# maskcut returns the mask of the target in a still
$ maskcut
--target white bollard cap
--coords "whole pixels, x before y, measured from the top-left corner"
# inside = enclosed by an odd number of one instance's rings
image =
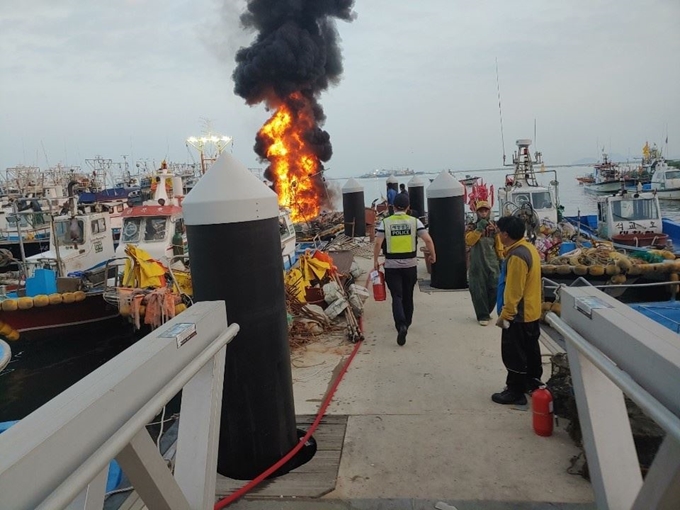
[[[365,190],[358,181],[351,177],[345,184],[342,189],[342,194],[361,192]]]
[[[429,186],[426,191],[427,198],[444,198],[455,197],[464,195],[464,186],[447,171],[442,171],[432,182]]]
[[[236,223],[278,217],[279,211],[277,195],[246,167],[229,153],[223,152],[188,194],[182,203],[184,221],[188,225],[202,225]]]

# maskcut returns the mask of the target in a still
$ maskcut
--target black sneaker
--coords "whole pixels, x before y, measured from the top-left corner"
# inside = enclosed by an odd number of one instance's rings
[[[399,327],[397,338],[397,343],[400,347],[404,345],[406,341],[406,337],[408,329],[405,325],[403,325]]]
[[[494,393],[491,398],[493,402],[500,404],[507,405],[527,405],[527,400],[524,394],[518,394],[508,389],[504,389],[501,393]]]

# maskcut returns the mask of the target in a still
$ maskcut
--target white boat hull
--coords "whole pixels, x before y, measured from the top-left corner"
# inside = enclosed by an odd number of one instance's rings
[[[608,194],[615,193],[621,190],[621,183],[618,181],[612,181],[614,182],[593,183],[584,185],[584,190],[589,193],[594,194]]]
[[[663,190],[657,189],[656,193],[659,199],[666,200],[680,200],[680,188],[674,188],[672,189],[667,189]]]

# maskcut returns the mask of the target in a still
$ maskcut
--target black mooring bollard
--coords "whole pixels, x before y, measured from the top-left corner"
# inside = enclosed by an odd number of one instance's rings
[[[436,248],[437,262],[432,265],[431,286],[435,288],[446,289],[467,289],[467,274],[465,241],[464,188],[456,179],[444,170],[433,181],[427,189],[429,232]]]
[[[407,187],[409,195],[410,208],[413,216],[417,217],[422,220],[425,218],[425,210],[424,189],[425,183],[419,176],[415,176],[408,182]]]
[[[183,201],[183,211],[187,232],[194,297],[195,301],[225,300],[228,322],[240,324],[240,332],[228,346],[224,379],[217,472],[225,476],[238,479],[253,479],[293,449],[299,439],[296,427],[285,299],[277,195],[228,153],[224,151]]]
[[[394,189],[397,193],[399,192],[398,185],[398,181],[395,176],[392,174],[387,178],[386,183],[386,192],[390,190],[390,189]],[[392,205],[388,205],[388,211],[391,216],[394,212],[394,210]]]
[[[351,177],[342,188],[343,200],[344,234],[349,237],[362,237],[366,236],[366,211],[364,195],[364,190],[360,183]]]

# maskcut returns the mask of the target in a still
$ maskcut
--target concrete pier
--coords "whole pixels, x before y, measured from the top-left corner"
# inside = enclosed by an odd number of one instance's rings
[[[316,435],[320,448],[339,420],[345,423],[338,450],[325,452],[324,463],[338,459],[337,475],[329,490],[322,490],[316,499],[291,498],[303,484],[304,472],[287,482],[287,474],[256,490],[230,507],[238,510],[263,510],[432,509],[441,501],[460,510],[595,510],[593,491],[588,481],[568,472],[572,459],[580,452],[566,432],[567,421],[560,419],[552,437],[539,437],[533,432],[530,406],[503,406],[491,402],[491,394],[503,388],[506,373],[501,359],[499,327],[479,327],[468,292],[423,291],[416,287],[414,320],[405,347],[396,345],[389,303],[367,300],[364,316],[365,340],[341,384]],[[293,379],[297,414],[313,417],[338,371],[353,348],[340,334],[313,342],[294,355]],[[307,473],[321,466],[319,453],[303,469]],[[419,279],[428,278],[423,258],[419,258]],[[363,269],[370,270],[370,259],[356,258]],[[224,479],[218,478],[218,495],[226,493]]]

